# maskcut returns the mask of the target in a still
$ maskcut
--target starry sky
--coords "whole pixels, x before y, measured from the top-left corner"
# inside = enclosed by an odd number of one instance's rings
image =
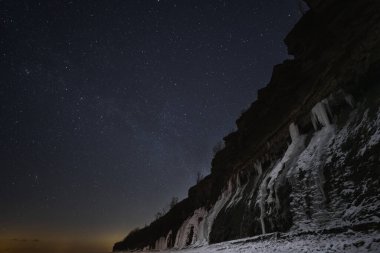
[[[114,242],[122,239],[131,229],[151,223],[156,212],[167,205],[172,197],[184,198],[189,187],[195,184],[197,173],[209,174],[214,145],[235,128],[235,119],[255,100],[257,90],[268,83],[274,65],[288,58],[283,39],[301,16],[297,0],[131,0],[125,1],[69,0],[0,0],[0,252],[71,252],[109,252]]]

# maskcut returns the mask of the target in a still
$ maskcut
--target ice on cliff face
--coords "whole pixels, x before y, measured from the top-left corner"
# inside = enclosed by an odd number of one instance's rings
[[[167,249],[167,242],[166,237],[162,237],[158,239],[155,243],[155,249],[157,249],[162,250]]]
[[[174,248],[180,249],[190,245],[203,245],[208,244],[209,239],[209,235],[211,231],[213,222],[219,213],[222,209],[227,203],[230,199],[233,193],[233,189],[232,182],[230,181],[226,190],[222,193],[220,197],[213,207],[208,211],[206,209],[202,208],[195,210],[193,215],[186,220],[182,225],[177,233]]]
[[[174,246],[176,248],[183,248],[183,247],[195,244],[196,242],[200,242],[205,240],[205,236],[204,233],[208,231],[207,230],[205,231],[205,220],[207,213],[207,212],[204,208],[200,208],[200,209],[195,210],[193,215],[184,222],[177,233],[177,234]]]
[[[311,114],[312,112],[312,117],[311,119],[313,126],[315,130],[318,130],[319,126],[318,128],[319,125],[326,126],[328,126],[330,123],[330,118],[332,115],[328,100],[326,99],[323,100],[315,105],[312,109]]]
[[[260,208],[260,221],[263,235],[266,231],[264,219],[266,215],[267,211],[271,212],[271,210],[266,210],[266,205],[270,208],[280,208],[280,202],[278,198],[278,188],[279,184],[276,182],[281,178],[280,174],[286,174],[285,172],[293,165],[294,161],[299,154],[304,148],[305,136],[300,136],[298,128],[294,123],[290,123],[289,130],[292,141],[281,160],[276,163],[272,170],[268,173],[266,175],[262,181],[257,199],[257,204]]]
[[[315,229],[318,225],[313,223],[320,223],[328,219],[328,215],[323,208],[325,197],[323,189],[324,178],[323,173],[321,170],[326,159],[326,150],[335,133],[335,127],[331,125],[327,125],[315,133],[306,148],[300,153],[294,166],[289,171],[287,175],[291,184],[292,188],[290,208],[291,208],[293,214],[294,228],[304,229]],[[311,207],[307,201],[305,201],[305,196],[314,200]],[[305,178],[300,180],[298,176],[300,173],[305,174]],[[313,212],[310,215],[311,208]],[[305,187],[306,184],[309,187]]]
[[[343,148],[352,136],[361,136],[359,143],[354,143],[360,148],[355,156],[362,156],[380,142],[380,110],[377,111],[375,117],[370,118],[368,110],[362,115],[357,109],[353,110],[344,126],[339,128],[332,122],[333,114],[329,104],[329,100],[325,99],[315,105],[311,111],[311,121],[316,131],[310,136],[301,134],[296,124],[289,124],[289,134],[291,138],[291,142],[283,156],[278,161],[273,161],[270,167],[263,171],[260,161],[256,161],[253,165],[255,176],[253,186],[258,189],[257,198],[251,191],[247,204],[260,208],[260,218],[261,230],[264,235],[268,232],[265,225],[269,216],[274,214],[281,208],[278,193],[279,187],[287,181],[292,185],[290,208],[293,218],[293,225],[290,231],[307,231],[373,221],[380,222],[380,218],[373,215],[376,211],[380,211],[380,199],[364,199],[359,203],[351,205],[344,202],[344,198],[348,196],[352,197],[355,192],[364,193],[370,189],[368,184],[376,184],[376,180],[372,182],[363,182],[360,189],[347,179],[342,189],[333,189],[330,194],[330,208],[326,207],[326,196],[324,191],[325,177],[323,168],[327,165],[331,166],[344,175],[349,175],[351,169],[344,166],[345,161],[349,158],[348,152]],[[242,199],[242,194],[247,194],[244,190],[248,183],[241,184],[239,176],[235,175],[228,182],[227,186],[213,207],[208,210],[204,208],[197,209],[182,225],[176,234],[174,247],[178,249],[193,246],[208,245],[209,237],[213,223],[220,212],[224,208],[231,208]],[[156,249],[166,249],[168,237],[162,237],[156,243]],[[351,106],[354,104],[353,99],[346,95],[345,101]],[[337,186],[341,182],[337,181]]]

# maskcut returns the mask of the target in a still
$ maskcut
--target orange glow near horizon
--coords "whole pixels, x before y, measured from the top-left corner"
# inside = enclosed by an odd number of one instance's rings
[[[0,235],[0,253],[73,253],[104,253],[111,252],[113,244],[117,241],[120,241],[126,235],[118,234],[98,235],[92,236],[88,234],[86,235],[63,235],[49,234],[45,235],[37,233],[35,236],[27,236],[18,234],[6,235],[4,234]]]

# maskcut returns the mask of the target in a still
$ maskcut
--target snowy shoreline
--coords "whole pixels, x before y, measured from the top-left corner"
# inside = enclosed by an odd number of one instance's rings
[[[242,239],[235,240],[209,245],[190,247],[182,249],[155,250],[141,251],[121,251],[124,252],[173,252],[193,253],[220,252],[224,253],[235,252],[246,253],[250,252],[271,253],[277,252],[284,253],[291,253],[336,252],[346,252],[350,253],[359,252],[380,252],[380,223],[372,223],[370,224],[361,224],[361,225],[373,227],[374,228],[367,231],[355,231],[348,227],[343,227],[313,231],[305,231],[289,233],[280,233],[276,232]],[[361,230],[360,224],[352,229]]]

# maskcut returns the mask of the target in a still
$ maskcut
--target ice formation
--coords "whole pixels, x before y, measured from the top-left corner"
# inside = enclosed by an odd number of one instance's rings
[[[305,206],[305,184],[307,184],[311,194],[310,198],[320,200],[312,207],[314,211],[316,211],[315,217],[317,218],[314,222],[321,222],[321,217],[325,215],[322,205],[325,199],[323,189],[323,178],[321,178],[322,173],[318,169],[323,167],[322,163],[326,160],[322,158],[334,134],[335,128],[332,126],[328,126],[323,128],[314,134],[308,145],[298,157],[295,165],[288,172],[288,177],[292,185],[292,197],[291,208],[294,213],[295,228],[305,229],[310,229],[317,224],[311,224],[309,215],[307,213],[309,207]],[[300,172],[310,176],[311,180],[307,177],[301,181],[296,177]]]
[[[297,142],[299,138],[300,134],[298,126],[294,123],[291,123],[289,127],[289,131],[292,141],[293,142]]]
[[[176,248],[183,248],[190,245],[195,244],[195,242],[203,241],[204,239],[204,234],[205,220],[207,213],[207,212],[204,208],[200,208],[200,209],[195,210],[193,215],[184,222],[177,233],[176,240],[174,246]]]
[[[155,246],[154,249],[159,250],[164,250],[168,248],[169,242],[170,239],[172,235],[172,231],[170,230],[167,235],[166,237],[161,237],[155,242]]]
[[[241,181],[239,175],[236,175],[235,180],[235,184],[234,186],[235,192],[228,204],[227,207],[228,208],[233,206],[234,205],[243,197],[242,194],[244,192],[246,185],[241,185]]]
[[[331,111],[329,105],[328,101],[329,100],[325,99],[315,105],[312,109],[311,113],[312,113],[311,119],[314,129],[318,131],[319,125],[326,126],[330,124]]]
[[[254,163],[254,168],[257,173],[257,175],[259,178],[262,174],[262,166],[261,162],[257,161]]]
[[[155,249],[162,250],[166,249],[167,247],[167,242],[165,237],[162,237],[158,239],[155,244]]]
[[[265,217],[265,197],[267,194],[267,186],[264,178],[264,182],[261,184],[259,192],[258,200],[260,208],[260,220],[262,232],[262,234],[265,234],[266,232],[264,219]]]
[[[282,180],[279,180],[281,172],[282,173],[286,174],[284,170],[287,170],[293,164],[293,160],[297,157],[304,147],[304,141],[305,137],[300,135],[298,127],[292,122],[289,127],[289,131],[292,141],[281,160],[277,162],[273,168],[262,180],[257,200],[258,204],[260,208],[260,221],[262,230],[262,234],[266,234],[265,221],[264,221],[266,214],[266,207],[280,209],[280,202],[278,198],[278,187],[283,183]]]
[[[174,248],[180,249],[190,245],[203,245],[208,244],[209,239],[209,235],[211,231],[214,220],[222,209],[229,201],[233,193],[233,185],[230,179],[227,189],[223,192],[218,200],[214,205],[209,211],[203,208],[198,209],[194,211],[194,214],[185,221],[177,232]]]
[[[209,239],[209,235],[211,231],[213,223],[219,213],[226,204],[230,198],[232,194],[232,184],[230,183],[229,182],[227,190],[224,191],[221,195],[218,200],[215,204],[211,209],[207,217],[206,218],[206,223],[204,235],[205,235],[205,242],[208,243]]]
[[[210,209],[200,208],[194,211],[193,215],[184,222],[176,234],[174,248],[181,249],[190,246],[204,246],[208,244],[210,233],[216,218],[223,209],[234,208],[235,204],[243,200],[244,194],[248,194],[244,199],[248,205],[254,204],[255,210],[259,207],[259,222],[262,234],[266,234],[270,231],[266,224],[270,224],[270,216],[276,216],[281,207],[279,196],[280,187],[287,183],[291,184],[290,207],[293,218],[293,225],[290,231],[306,231],[346,225],[345,220],[351,222],[359,222],[356,217],[360,215],[362,223],[368,215],[367,221],[374,221],[373,216],[365,214],[380,210],[379,201],[374,200],[361,203],[359,206],[347,206],[340,204],[342,196],[353,194],[354,186],[348,181],[344,182],[344,190],[336,193],[331,193],[336,200],[330,203],[330,207],[335,208],[335,213],[331,213],[325,204],[327,199],[324,188],[325,180],[324,169],[327,164],[334,163],[334,167],[343,167],[349,172],[349,168],[345,168],[344,162],[347,158],[347,153],[342,148],[352,135],[356,136],[364,133],[369,133],[358,142],[359,151],[357,156],[361,156],[380,142],[380,110],[376,111],[376,116],[371,120],[369,116],[368,109],[363,115],[356,110],[352,111],[346,124],[338,130],[332,121],[333,116],[328,100],[324,99],[313,107],[311,111],[311,119],[315,132],[307,134],[301,134],[297,125],[293,122],[289,126],[289,134],[291,138],[291,142],[284,154],[276,161],[271,161],[269,166],[264,171],[260,160],[249,162],[251,170],[247,173],[253,173],[249,180],[254,180],[248,184],[253,188],[246,191],[247,183],[242,184],[239,173],[232,176],[217,201]],[[169,235],[156,241],[155,249],[165,249],[168,244]],[[346,96],[345,100],[351,105],[354,101]],[[361,191],[366,191],[366,181]]]
[[[350,108],[354,108],[355,102],[355,101],[352,95],[348,94],[345,95],[345,100],[347,103],[348,104],[352,107]]]

